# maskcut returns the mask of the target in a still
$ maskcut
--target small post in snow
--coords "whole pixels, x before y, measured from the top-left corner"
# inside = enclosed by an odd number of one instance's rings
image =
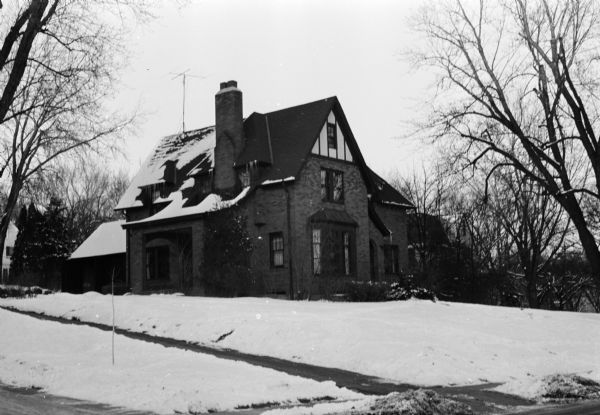
[[[111,279],[111,291],[112,313],[112,364],[114,367],[115,361],[115,346],[114,342],[115,334],[115,317],[114,296],[114,277],[115,271],[113,267],[113,269]]]

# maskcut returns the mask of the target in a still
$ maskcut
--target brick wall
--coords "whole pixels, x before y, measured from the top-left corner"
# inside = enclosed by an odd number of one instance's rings
[[[252,265],[253,271],[264,279],[266,293],[289,293],[289,279],[290,239],[287,226],[287,210],[286,192],[280,184],[275,184],[270,186],[257,189],[253,196],[244,206],[243,212],[248,218],[248,230],[253,242]],[[282,232],[284,240],[284,263],[283,267],[272,268],[270,262],[270,233]]]
[[[348,279],[369,279],[369,234],[367,200],[367,192],[358,167],[352,163],[315,156],[310,156],[296,180],[291,193],[292,217],[293,230],[295,237],[293,241],[294,259],[295,263],[294,268],[296,291],[313,294],[318,283],[313,277],[312,264],[312,229],[308,221],[310,216],[322,208],[328,208],[346,211],[358,225],[356,229],[356,268],[354,274]],[[320,174],[321,168],[335,169],[344,173],[344,203],[334,203],[322,201],[321,194]]]

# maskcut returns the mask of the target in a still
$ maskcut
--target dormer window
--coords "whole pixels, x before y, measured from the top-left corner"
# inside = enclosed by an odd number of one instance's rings
[[[337,150],[337,141],[336,124],[334,123],[329,123],[328,121],[327,126],[327,138],[328,148]]]
[[[155,187],[152,191],[152,201],[154,202],[161,197],[161,193],[160,189]]]
[[[210,175],[206,175],[199,178],[200,184],[200,190],[202,194],[209,194],[211,191],[211,177]]]
[[[250,186],[250,175],[248,170],[244,170],[239,173],[239,178],[241,183],[243,187],[247,187]]]

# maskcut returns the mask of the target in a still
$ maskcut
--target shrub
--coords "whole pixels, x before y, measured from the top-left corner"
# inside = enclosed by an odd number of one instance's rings
[[[365,282],[357,281],[353,281],[346,284],[345,295],[347,300],[353,302],[375,302],[386,301],[389,287],[384,283]]]
[[[251,295],[260,295],[264,293],[264,283],[262,277],[251,271],[250,264],[250,258],[253,248],[252,241],[247,230],[246,217],[238,214],[233,209],[213,213],[210,219],[206,221],[204,240],[203,262],[201,268],[202,279],[208,295],[231,297]]]
[[[394,282],[390,283],[386,282],[356,281],[347,282],[345,289],[345,296],[347,301],[354,302],[369,302],[396,301],[407,300],[411,298],[424,299],[435,301],[436,297],[434,293],[426,288],[412,286],[411,278],[406,278],[401,282]]]
[[[562,375],[564,374],[551,375],[543,379],[545,387],[542,396],[545,400],[558,402],[585,399],[596,399],[600,398],[600,384],[590,379],[572,374]]]
[[[15,297],[13,298],[34,297],[40,295],[45,295],[53,293],[51,290],[43,288],[36,286],[27,287],[16,285],[0,285],[0,298]]]

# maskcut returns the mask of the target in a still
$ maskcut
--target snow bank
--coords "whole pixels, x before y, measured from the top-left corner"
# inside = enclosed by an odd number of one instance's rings
[[[171,348],[119,336],[115,336],[116,364],[111,366],[111,333],[83,326],[74,326],[45,321],[0,310],[0,382],[21,386],[37,386],[49,393],[145,411],[164,413],[206,412],[210,410],[231,410],[238,406],[274,402],[298,404],[298,399],[310,399],[328,396],[347,399],[355,399],[363,396],[347,390],[337,388],[333,382],[318,382],[239,362],[220,359],[212,356]]]
[[[286,409],[275,409],[266,412],[262,415],[318,415],[337,414],[360,415],[383,414],[406,415],[470,415],[474,413],[467,405],[442,396],[431,390],[415,390],[402,393],[395,392],[382,397],[369,397],[355,401],[317,404],[309,407],[298,407]]]
[[[523,394],[518,385],[530,385],[532,380],[556,373],[575,373],[600,381],[600,315],[536,310],[414,300],[404,302],[360,303],[299,302],[258,298],[225,299],[158,295],[154,296],[125,296],[116,298],[117,324],[122,328],[201,343],[211,346],[229,348],[260,355],[268,355],[295,361],[351,370],[400,382],[424,385],[473,384],[487,382],[510,382],[512,392]],[[81,295],[59,294],[29,299],[2,299],[1,304],[68,318],[75,316],[82,320],[110,324],[110,297],[94,293]],[[228,336],[217,342],[222,335],[230,332]]]

